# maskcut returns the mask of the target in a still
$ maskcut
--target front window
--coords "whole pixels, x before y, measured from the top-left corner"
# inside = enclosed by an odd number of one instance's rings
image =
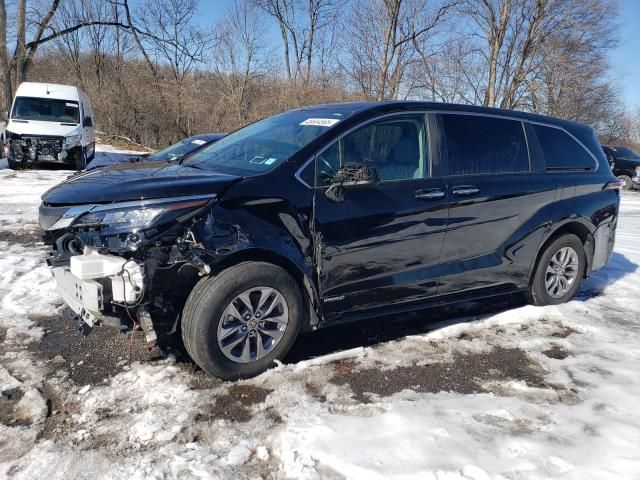
[[[26,97],[16,97],[11,118],[14,119],[25,120],[44,121],[79,124],[80,120],[80,112],[78,102],[74,101],[44,98]]]
[[[304,147],[344,119],[344,113],[325,110],[317,111],[304,109],[282,113],[251,124],[232,133],[213,144],[192,155],[185,161],[185,165],[215,170],[220,169],[242,175],[248,175],[265,172],[284,162]]]
[[[317,156],[316,186],[326,186],[330,185],[339,169],[346,164],[353,163],[366,164],[375,168],[381,181],[392,181],[418,179],[428,176],[428,154],[426,129],[424,114],[404,114],[384,118],[370,123],[345,135]]]

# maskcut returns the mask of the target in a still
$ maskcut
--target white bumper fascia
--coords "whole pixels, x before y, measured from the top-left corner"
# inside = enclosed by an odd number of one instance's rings
[[[101,254],[86,247],[84,254],[71,257],[69,267],[57,267],[52,270],[60,293],[64,300],[79,317],[91,327],[104,318],[105,305],[112,303],[118,305],[134,306],[139,300],[143,293],[144,277],[144,268],[136,262],[118,256]]]

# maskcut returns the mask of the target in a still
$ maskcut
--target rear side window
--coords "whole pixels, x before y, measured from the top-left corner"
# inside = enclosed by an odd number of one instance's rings
[[[450,175],[487,174],[514,173],[530,171],[528,149],[523,127],[521,121],[472,115],[442,114],[442,120],[445,134],[448,153]]]
[[[541,146],[545,161],[547,170],[587,170],[595,168],[595,161],[585,148],[563,130],[556,128],[539,125],[533,125],[537,137]]]

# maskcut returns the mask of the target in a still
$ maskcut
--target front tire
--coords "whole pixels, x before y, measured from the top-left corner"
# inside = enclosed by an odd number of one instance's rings
[[[73,153],[72,164],[74,170],[79,171],[86,169],[87,161],[85,151],[83,147],[79,147],[74,149]]]
[[[15,170],[19,170],[22,169],[22,165],[20,162],[16,162],[16,161],[9,157],[7,157],[7,160],[9,169]]]
[[[529,295],[531,303],[538,306],[555,305],[567,302],[572,298],[578,289],[585,272],[586,262],[586,257],[583,244],[579,238],[572,234],[566,234],[558,238],[546,247],[539,259],[533,275],[529,291]]]
[[[297,283],[284,269],[272,264],[260,262],[245,262],[229,268],[216,276],[203,279],[194,287],[184,307],[182,321],[182,337],[187,351],[197,365],[210,374],[226,380],[252,377],[263,372],[273,365],[274,360],[282,359],[291,348],[303,324],[305,312],[303,298]]]

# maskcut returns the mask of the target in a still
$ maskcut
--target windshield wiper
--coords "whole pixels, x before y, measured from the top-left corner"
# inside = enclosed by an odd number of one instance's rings
[[[182,166],[196,169],[201,170],[207,171],[208,169],[199,165],[200,164],[190,164],[192,163],[187,164],[183,164],[181,160],[178,160],[178,164]]]

